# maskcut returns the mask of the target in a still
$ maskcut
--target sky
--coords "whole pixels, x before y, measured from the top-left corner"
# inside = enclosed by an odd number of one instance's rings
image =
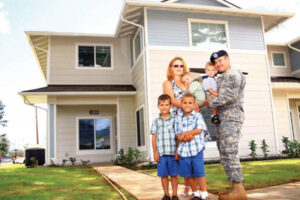
[[[116,28],[124,0],[28,0],[24,1],[16,0],[0,0],[0,99],[5,106],[5,119],[9,120],[6,128],[0,127],[0,133],[6,133],[11,144],[11,149],[15,148],[19,149],[28,144],[35,144],[36,140],[35,123],[35,111],[33,107],[26,105],[17,92],[46,86],[45,82],[26,37],[24,31],[42,31],[95,33],[113,34]],[[277,0],[232,0],[230,1],[246,9],[286,12],[296,13],[295,17],[286,22],[266,35],[267,41],[284,43],[300,36],[300,0],[287,0],[283,1]],[[40,144],[46,144],[46,112],[42,110],[38,110],[39,122]]]

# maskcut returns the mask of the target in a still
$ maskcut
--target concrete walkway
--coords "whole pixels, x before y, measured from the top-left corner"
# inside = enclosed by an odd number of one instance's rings
[[[158,200],[162,199],[163,195],[164,195],[161,184],[161,179],[158,177],[147,175],[142,173],[118,166],[107,166],[99,167],[95,166],[94,169],[101,173],[102,173],[112,181],[127,191],[136,198],[140,200]],[[178,193],[182,191],[184,187],[182,184],[179,184],[178,189]],[[210,195],[211,200],[217,199],[215,195]],[[169,184],[170,193],[171,195],[171,184]]]
[[[107,177],[112,181],[127,191],[136,198],[140,200],[160,200],[163,195],[163,191],[161,186],[161,182],[160,178],[142,173],[118,166],[94,166],[94,169],[103,174]],[[295,182],[297,183],[293,183],[270,187],[266,188],[251,190],[247,191],[248,200],[296,200],[300,200],[300,182]],[[216,200],[218,199],[216,195],[210,194],[210,200]],[[179,184],[178,189],[178,193],[182,191],[184,187],[183,185]],[[171,183],[169,186],[171,194]]]

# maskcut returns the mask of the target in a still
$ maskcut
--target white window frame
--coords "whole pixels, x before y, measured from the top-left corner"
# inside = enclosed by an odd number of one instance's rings
[[[138,28],[134,36],[132,41],[133,53],[133,62],[134,64],[132,65],[135,65],[136,61],[139,59],[142,54],[143,50],[142,41],[142,35],[140,34],[141,32],[140,28]],[[136,55],[135,48],[135,40],[138,35],[139,33],[140,35],[140,43],[141,51],[139,55]]]
[[[114,140],[112,122],[112,116],[96,116],[94,117],[88,116],[86,117],[77,117],[76,120],[76,154],[79,155],[99,154],[112,154],[113,152],[114,146],[113,142]],[[110,149],[96,149],[96,144],[95,145],[95,149],[93,150],[80,150],[79,143],[79,120],[90,119],[97,120],[95,119],[100,119],[102,118],[109,118],[110,122]],[[96,143],[96,135],[95,131],[96,129],[94,127],[94,142]]]
[[[286,53],[285,51],[271,51],[271,55],[272,65],[273,68],[287,68],[287,64]],[[283,54],[284,58],[284,61],[285,65],[284,66],[280,65],[275,65],[273,58],[273,55],[274,53],[279,54]]]
[[[136,109],[134,114],[135,118],[135,122],[136,138],[136,144],[137,148],[141,151],[146,151],[146,146],[147,142],[146,141],[146,132],[145,119],[146,121],[145,114],[145,108],[144,104],[140,106]],[[142,146],[138,146],[138,136],[137,123],[137,119],[136,115],[139,110],[142,109],[143,108],[144,125],[144,141],[145,139],[144,143],[146,143]]]
[[[300,113],[298,109],[299,106],[300,108],[300,102],[296,102],[296,107],[297,117],[298,127],[300,131]]]
[[[107,43],[76,43],[76,64],[75,62],[76,69],[85,69],[102,70],[113,70],[114,68],[114,51],[113,44]],[[111,49],[111,66],[109,67],[99,67],[95,65],[93,66],[79,66],[78,64],[79,58],[79,46],[93,46],[94,48],[94,60],[96,65],[96,53],[95,48],[98,46],[109,46]]]
[[[191,47],[198,48],[202,48],[206,49],[208,48],[204,46],[198,47],[200,46],[193,46],[192,39],[192,34],[191,23],[194,22],[202,23],[213,24],[224,24],[225,26],[226,42],[226,47],[225,45],[224,49],[230,48],[229,34],[228,27],[228,21],[214,20],[197,19],[195,18],[188,18],[188,23],[189,39],[189,46]]]

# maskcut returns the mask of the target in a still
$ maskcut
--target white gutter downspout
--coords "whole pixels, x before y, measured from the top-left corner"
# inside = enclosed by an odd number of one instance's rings
[[[291,43],[288,43],[288,47],[295,51],[299,52],[300,54],[300,50],[292,46],[291,47]]]
[[[24,96],[23,95],[24,101],[24,103],[35,108],[43,110],[47,112],[48,112],[48,109],[38,106],[37,106],[33,104]]]
[[[122,14],[121,17],[121,21],[125,22],[126,23],[130,24],[139,28],[141,28],[143,40],[142,41],[143,56],[144,64],[145,81],[146,100],[147,98],[146,106],[147,114],[149,114],[150,103],[149,98],[149,94],[147,80],[147,74],[146,59],[145,42],[145,31],[143,26],[127,20],[123,18]],[[151,152],[149,151],[147,151],[147,157],[146,159],[150,161],[151,157]],[[149,115],[147,118],[147,122],[148,126],[147,129],[149,128],[151,123],[150,120]]]
[[[279,150],[278,137],[277,126],[276,124],[275,111],[273,97],[272,85],[270,71],[270,66],[268,58],[267,47],[265,40],[265,30],[263,17],[261,17],[261,21],[263,30],[263,35],[265,47],[265,57],[267,65],[267,67],[268,82],[270,97],[272,113],[273,123],[274,134],[275,140],[275,148],[278,155],[280,154]]]

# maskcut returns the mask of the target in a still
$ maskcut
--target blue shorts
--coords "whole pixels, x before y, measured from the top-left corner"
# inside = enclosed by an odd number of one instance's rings
[[[203,154],[203,150],[201,150],[196,156],[188,157],[180,157],[179,162],[179,175],[182,177],[205,177],[205,172]]]
[[[165,156],[160,156],[160,160],[157,164],[157,175],[161,177],[173,176],[177,176],[178,174],[178,163],[175,159],[175,156],[171,155],[163,155]]]

